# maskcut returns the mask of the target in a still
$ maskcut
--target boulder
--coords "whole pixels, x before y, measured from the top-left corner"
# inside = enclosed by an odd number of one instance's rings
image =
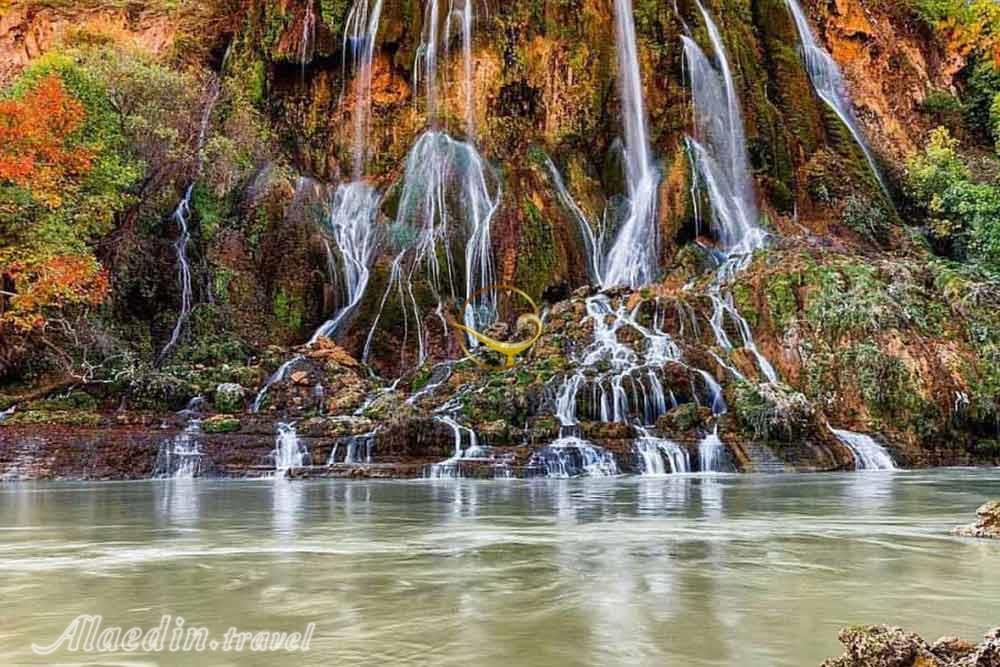
[[[954,637],[944,637],[929,645],[920,637],[896,627],[877,625],[846,628],[840,632],[839,638],[846,650],[844,655],[824,662],[821,667],[1000,667],[1000,628],[995,628],[986,634],[983,642],[978,646]]]
[[[219,412],[226,413],[234,413],[242,411],[245,405],[246,392],[241,385],[233,383],[223,383],[216,386],[214,397],[214,406]]]
[[[989,501],[977,509],[977,520],[975,523],[959,527],[954,530],[955,534],[962,536],[980,538],[1000,539],[1000,501]]]

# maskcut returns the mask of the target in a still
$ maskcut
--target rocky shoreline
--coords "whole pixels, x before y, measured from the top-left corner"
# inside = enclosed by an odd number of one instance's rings
[[[978,646],[956,637],[943,637],[931,644],[915,634],[906,632],[900,628],[881,625],[844,628],[838,636],[846,650],[843,656],[825,661],[821,667],[1000,667],[1000,627],[990,630]]]

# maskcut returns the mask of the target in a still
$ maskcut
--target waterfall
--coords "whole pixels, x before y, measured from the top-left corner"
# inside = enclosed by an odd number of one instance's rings
[[[793,18],[800,38],[803,63],[817,94],[834,112],[847,128],[864,155],[883,192],[888,196],[888,189],[878,166],[856,118],[850,102],[839,66],[829,53],[818,43],[805,13],[797,0],[785,0]]]
[[[306,65],[310,62],[312,58],[313,46],[315,42],[316,23],[315,0],[306,0],[306,8],[303,19],[302,32],[300,38],[298,57],[304,74]]]
[[[460,424],[450,416],[437,416],[436,420],[449,426],[453,432],[455,449],[453,456],[442,462],[428,466],[427,477],[433,479],[455,479],[460,477],[459,462],[470,452],[478,453],[479,448],[477,435],[474,430]],[[469,436],[469,450],[463,451],[464,434]]]
[[[423,273],[439,303],[438,313],[444,323],[441,307],[445,295],[454,301],[464,297],[471,305],[466,314],[466,325],[477,329],[495,317],[496,294],[482,291],[496,283],[492,251],[491,222],[499,207],[501,192],[499,176],[482,157],[475,146],[475,113],[473,97],[473,61],[472,46],[474,18],[473,0],[427,0],[421,40],[414,59],[415,85],[424,88],[428,128],[415,142],[407,158],[397,216],[389,232],[397,249],[386,288],[365,344],[363,359],[368,359],[374,337],[389,297],[396,294],[403,313],[403,339],[399,352],[404,359],[412,314],[418,365],[426,361],[427,351],[423,319],[413,288],[413,279]],[[461,34],[463,64],[462,91],[465,107],[465,141],[456,140],[439,126],[439,66],[442,53],[447,58],[453,32]],[[459,274],[454,245],[464,241],[464,275]]]
[[[721,72],[717,72],[701,48],[690,37],[682,36],[686,72],[690,82],[694,113],[694,136],[687,139],[697,185],[705,188],[712,206],[712,227],[723,250],[730,255],[747,255],[763,245],[765,235],[758,225],[758,213],[746,147],[741,108],[724,45],[718,30],[707,11],[701,8]]]
[[[619,474],[619,468],[612,453],[578,437],[569,436],[560,438],[548,446],[534,452],[529,462],[529,466],[542,470],[545,476],[551,478],[566,478],[580,476],[603,477],[611,477]]]
[[[338,249],[340,270],[345,296],[344,305],[328,320],[316,330],[309,342],[310,346],[323,337],[333,337],[361,302],[370,278],[370,267],[376,247],[376,225],[381,199],[379,193],[363,181],[355,181],[338,187],[333,196],[330,213],[327,222],[327,230]]]
[[[201,434],[200,421],[192,418],[188,423],[184,431],[166,441],[161,445],[154,468],[153,477],[159,478],[188,479],[198,477],[203,471],[206,462],[206,458],[199,448],[198,438]]]
[[[624,152],[628,193],[628,215],[620,224],[614,241],[605,260],[601,283],[604,288],[623,285],[635,288],[653,281],[656,277],[658,262],[658,234],[656,210],[659,180],[659,175],[652,161],[649,143],[631,0],[615,0],[616,41],[619,71],[619,81],[624,129]]]
[[[741,336],[743,348],[752,354],[764,378],[771,383],[778,382],[778,375],[772,364],[758,349],[749,324],[736,307],[731,293],[723,291],[724,284],[735,279],[737,272],[749,262],[753,252],[765,246],[766,234],[759,226],[759,215],[750,167],[741,107],[735,81],[720,31],[707,10],[699,3],[699,9],[705,23],[718,68],[714,66],[701,48],[689,36],[682,36],[686,74],[691,86],[694,120],[694,134],[686,140],[692,165],[694,196],[696,203],[698,190],[704,188],[711,206],[711,227],[722,250],[719,268],[715,279],[707,291],[714,306],[709,322],[719,347],[727,354],[735,349],[725,330],[725,321],[728,316]],[[720,394],[713,389],[713,411],[717,411]],[[701,211],[695,205],[696,227],[701,227]],[[720,360],[720,364],[742,379],[740,373]]]
[[[714,416],[720,416],[729,410],[724,398],[722,388],[713,376],[705,370],[699,369],[694,369],[696,373],[702,377],[710,394],[711,402],[710,406]]]
[[[193,298],[191,273],[187,255],[187,249],[191,239],[189,224],[191,210],[190,205],[195,185],[203,170],[203,158],[201,152],[205,144],[212,113],[221,93],[221,87],[218,81],[213,81],[200,124],[195,150],[196,156],[196,174],[174,212],[172,218],[178,225],[181,233],[173,246],[177,257],[179,282],[181,290],[181,307],[169,340],[158,355],[158,362],[162,363],[177,344],[190,316]]]
[[[252,413],[258,413],[263,405],[264,401],[271,386],[280,381],[284,381],[294,366],[306,358],[302,355],[298,355],[283,363],[267,380],[255,398],[251,408]]]
[[[857,470],[896,470],[897,466],[885,448],[879,444],[870,436],[845,430],[831,428],[832,433],[853,453]]]
[[[473,0],[429,0],[426,4],[421,41],[416,53],[414,67],[416,87],[424,85],[427,117],[432,125],[437,121],[439,110],[438,68],[442,53],[447,58],[452,35],[457,28],[461,36],[463,69],[462,92],[467,139],[471,142],[475,137],[475,112],[473,100],[473,63],[472,48],[474,17]],[[445,21],[442,27],[442,15]]]
[[[576,221],[582,237],[588,260],[588,274],[592,284],[603,285],[604,255],[604,245],[605,241],[603,228],[596,230],[570,193],[568,191],[562,177],[553,161],[546,155],[546,166],[555,187],[558,199],[570,213]]]
[[[373,462],[373,456],[375,440],[378,429],[371,432],[339,439],[334,446],[327,465],[334,465],[340,463],[351,465],[369,464]],[[337,455],[341,445],[346,445],[343,461],[337,461]]]
[[[277,428],[277,433],[275,447],[273,454],[277,476],[283,478],[283,473],[292,468],[299,468],[309,465],[310,459],[308,452],[305,447],[300,441],[294,425],[287,423],[278,423]]]
[[[349,53],[355,70],[353,86],[355,95],[353,114],[354,133],[352,151],[354,179],[359,180],[363,176],[367,158],[369,125],[371,108],[373,65],[375,47],[382,9],[383,0],[355,0],[345,24],[343,43],[344,80],[347,80],[347,66]]]
[[[711,433],[705,436],[698,446],[699,452],[700,470],[703,472],[732,472],[733,468],[730,461],[727,448],[718,435],[718,427],[716,426],[715,430]]]
[[[641,436],[634,442],[634,447],[641,466],[641,474],[645,476],[653,476],[664,475],[668,473],[686,473],[691,471],[690,459],[686,450],[678,444],[672,441],[654,436],[649,430],[643,427],[636,427]]]
[[[408,156],[397,217],[390,231],[393,240],[400,248],[391,268],[389,280],[379,310],[366,342],[364,358],[368,358],[372,341],[388,298],[394,293],[398,295],[408,322],[408,309],[413,316],[418,346],[418,365],[426,361],[426,345],[421,323],[422,317],[413,292],[413,278],[421,270],[440,301],[445,293],[456,301],[461,297],[469,299],[477,315],[477,325],[488,321],[495,309],[495,295],[487,293],[473,299],[474,295],[496,282],[491,243],[491,222],[500,204],[500,184],[498,175],[483,159],[472,144],[456,140],[441,131],[428,130],[417,141]],[[464,237],[464,275],[460,274],[453,250],[453,241]]]
[[[178,277],[181,290],[181,299],[180,310],[169,340],[160,353],[159,357],[162,361],[177,344],[190,315],[192,300],[192,283],[190,267],[187,256],[187,248],[191,238],[188,224],[190,216],[190,204],[194,186],[193,182],[186,190],[185,194],[175,210],[172,217],[180,229],[180,234],[174,244],[174,250],[177,258],[178,270]]]
[[[593,324],[593,342],[576,358],[577,372],[566,377],[559,389],[556,398],[556,414],[564,430],[577,424],[577,402],[580,391],[589,386],[593,390],[592,410],[603,421],[627,422],[633,415],[650,425],[667,410],[666,394],[658,373],[669,363],[682,364],[680,349],[668,334],[638,324],[635,311],[629,311],[624,304],[614,310],[607,295],[598,295],[588,299],[586,303],[588,318]],[[636,333],[644,346],[637,351],[619,340],[618,333],[626,328],[633,337]]]

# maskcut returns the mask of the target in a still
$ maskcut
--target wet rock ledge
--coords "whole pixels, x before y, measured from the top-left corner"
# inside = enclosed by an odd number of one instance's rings
[[[845,655],[825,661],[820,667],[1000,667],[1000,627],[993,629],[986,634],[982,643],[977,646],[955,637],[944,637],[930,644],[917,635],[898,628],[882,625],[848,627],[840,632],[839,639],[846,649]]]

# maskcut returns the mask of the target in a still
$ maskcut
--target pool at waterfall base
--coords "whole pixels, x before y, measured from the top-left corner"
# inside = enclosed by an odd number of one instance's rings
[[[6,572],[0,584],[0,662],[7,664],[97,663],[101,664],[240,665],[423,664],[446,665],[817,665],[841,652],[836,636],[841,627],[876,622],[902,626],[929,639],[955,634],[973,642],[1000,621],[1000,543],[955,537],[950,530],[966,522],[984,500],[1000,497],[1000,469],[962,469],[801,475],[668,475],[557,480],[235,481],[184,478],[135,482],[29,482],[0,484],[0,551]],[[221,637],[230,628],[294,633],[316,624],[307,652],[79,654],[64,650],[49,656],[35,655],[31,646],[52,644],[79,615],[101,615],[104,626],[155,627],[164,616],[180,617]]]

